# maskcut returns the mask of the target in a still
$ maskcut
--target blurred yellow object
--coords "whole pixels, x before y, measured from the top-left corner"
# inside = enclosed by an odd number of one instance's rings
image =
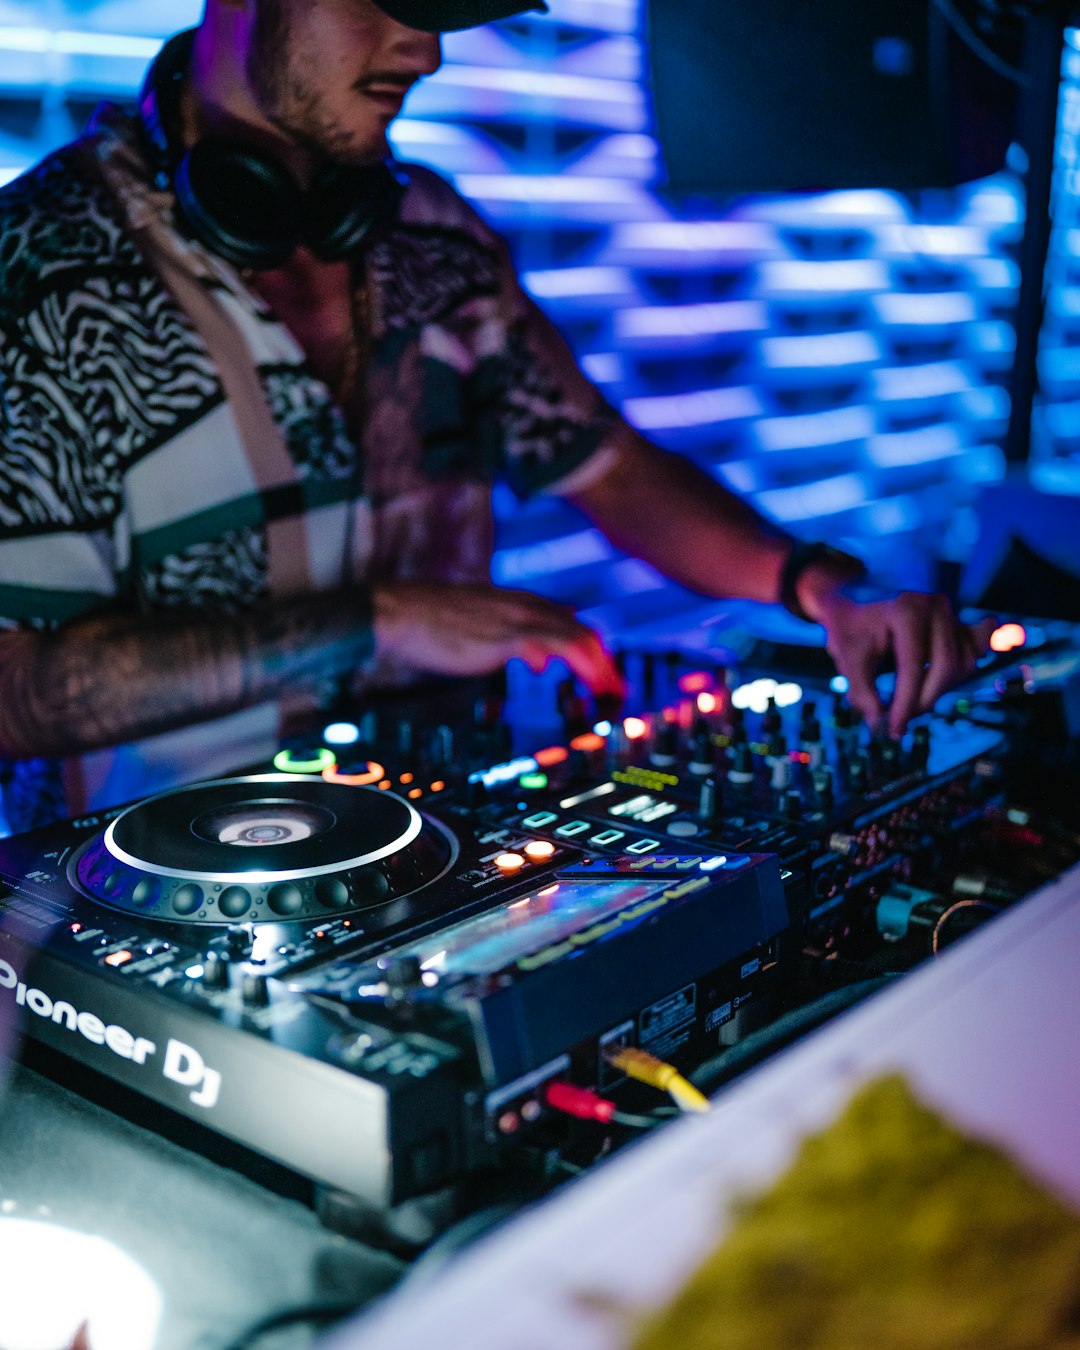
[[[904,1078],[890,1075],[860,1090],[836,1124],[804,1143],[793,1166],[769,1192],[740,1206],[732,1230],[671,1305],[641,1324],[633,1350],[943,1350],[1080,1350],[1080,1218],[1034,1183],[1001,1150],[968,1137],[916,1100]]]

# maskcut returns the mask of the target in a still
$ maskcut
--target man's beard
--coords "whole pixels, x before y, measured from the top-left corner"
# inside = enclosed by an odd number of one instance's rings
[[[386,142],[372,151],[358,152],[348,131],[320,115],[318,90],[307,81],[317,77],[306,71],[302,79],[290,76],[290,56],[295,55],[293,31],[288,11],[288,0],[257,0],[247,67],[248,80],[264,115],[293,141],[324,160],[345,163],[371,163],[388,153]]]

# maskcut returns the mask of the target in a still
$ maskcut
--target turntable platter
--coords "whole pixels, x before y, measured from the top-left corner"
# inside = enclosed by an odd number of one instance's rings
[[[268,774],[202,783],[164,793],[128,808],[76,854],[69,870],[73,881],[85,894],[114,908],[174,922],[251,923],[324,918],[382,904],[414,891],[443,875],[456,856],[456,843],[440,825],[421,816],[412,804],[393,793],[286,774]]]

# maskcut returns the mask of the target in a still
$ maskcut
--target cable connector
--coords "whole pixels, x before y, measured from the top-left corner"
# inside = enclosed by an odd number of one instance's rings
[[[565,1082],[556,1080],[547,1084],[543,1091],[543,1099],[546,1105],[552,1109],[579,1119],[609,1124],[617,1111],[616,1104],[590,1091]]]
[[[610,1064],[631,1078],[669,1094],[682,1111],[706,1112],[710,1110],[709,1100],[701,1093],[672,1065],[658,1059],[647,1052],[635,1047],[623,1047],[605,1056]]]

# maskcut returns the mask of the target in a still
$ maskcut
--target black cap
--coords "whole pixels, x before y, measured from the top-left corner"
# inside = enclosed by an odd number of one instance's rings
[[[375,0],[379,7],[392,18],[409,27],[434,33],[460,30],[481,25],[528,11],[547,12],[547,4],[542,0],[491,0]]]

